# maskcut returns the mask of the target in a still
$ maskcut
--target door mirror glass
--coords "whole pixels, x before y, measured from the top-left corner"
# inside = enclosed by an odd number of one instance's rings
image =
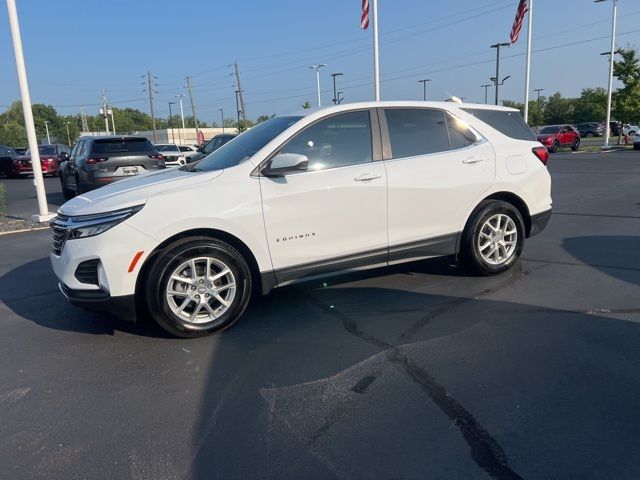
[[[286,174],[307,171],[309,161],[307,156],[305,155],[293,153],[279,153],[274,156],[270,162],[268,167],[262,170],[262,175],[269,177],[278,177],[286,175]]]

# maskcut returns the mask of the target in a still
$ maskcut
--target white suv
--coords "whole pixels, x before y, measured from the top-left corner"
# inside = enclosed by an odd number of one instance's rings
[[[272,288],[324,275],[453,254],[484,274],[495,274],[510,268],[520,256],[525,238],[540,232],[551,216],[550,177],[545,167],[548,155],[516,110],[492,106],[438,102],[370,102],[342,105],[298,115],[277,117],[259,124],[194,165],[138,176],[84,194],[62,205],[54,222],[51,261],[62,291],[74,305],[106,309],[123,318],[146,312],[171,334],[191,338],[220,331],[240,318],[254,292],[268,293]]]

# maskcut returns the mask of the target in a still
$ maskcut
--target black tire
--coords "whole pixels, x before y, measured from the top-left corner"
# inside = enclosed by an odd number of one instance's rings
[[[67,187],[65,180],[63,175],[60,175],[60,180],[62,193],[65,200],[69,200],[75,197],[75,192]]]
[[[640,150],[640,144],[634,144],[634,150]]]
[[[635,131],[629,131],[628,134],[630,136],[635,136],[636,131],[635,133]]]
[[[493,275],[506,271],[516,263],[520,256],[524,245],[525,231],[524,222],[520,213],[513,205],[505,201],[493,200],[488,200],[481,203],[472,213],[463,233],[460,248],[460,256],[464,263],[474,270],[484,275]],[[509,257],[502,263],[496,265],[488,262],[481,256],[479,241],[482,229],[486,221],[498,213],[508,216],[515,224],[517,231],[516,245]]]
[[[587,136],[585,137],[592,138],[595,136],[593,132],[589,132],[585,135]]]
[[[580,139],[577,139],[571,147],[571,150],[574,151],[578,151],[580,146]]]
[[[144,286],[144,294],[149,312],[156,322],[165,330],[173,335],[184,338],[196,338],[220,332],[229,327],[242,316],[251,298],[252,286],[252,278],[250,269],[246,261],[238,251],[228,244],[219,240],[207,237],[192,237],[177,241],[163,249],[155,258],[149,270]],[[166,294],[172,273],[184,263],[196,258],[204,256],[219,260],[228,267],[235,282],[235,293],[228,308],[217,319],[204,323],[191,323],[172,311]],[[188,303],[187,306],[192,312],[197,304]],[[210,299],[215,304],[216,300]]]
[[[556,153],[560,145],[558,141],[556,140],[555,140],[552,145],[550,149],[549,147],[549,151],[552,153]]]

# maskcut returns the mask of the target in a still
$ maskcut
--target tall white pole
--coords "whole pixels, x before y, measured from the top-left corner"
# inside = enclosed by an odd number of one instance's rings
[[[372,5],[373,36],[374,68],[374,86],[375,100],[378,101],[380,100],[380,84],[379,61],[378,29],[378,10],[377,8],[378,4],[377,0],[373,0]]]
[[[532,35],[533,13],[533,0],[528,0],[528,22],[527,45],[526,63],[525,84],[524,111],[524,119],[528,124],[529,104],[530,78],[531,57]]]
[[[56,215],[49,213],[41,167],[37,138],[34,123],[27,77],[17,12],[15,0],[7,0],[7,4],[8,14],[12,36],[17,71],[21,95],[22,105],[30,152],[38,205],[39,211],[39,215],[34,215],[34,218],[40,222],[48,221]]]
[[[180,95],[176,95],[179,99],[180,110],[181,114],[182,130],[182,137],[181,141],[184,141],[184,143],[188,143],[186,141],[186,135],[185,124],[183,106],[182,98],[184,95],[182,94],[178,94]]]
[[[47,142],[50,146],[51,142],[50,139],[50,135],[48,127],[48,121],[46,121],[44,122],[46,131],[47,138]]]
[[[608,85],[607,104],[607,110],[605,130],[605,142],[603,148],[608,149],[609,148],[610,134],[611,108],[612,99],[613,77],[615,49],[616,24],[617,8],[616,0],[612,0],[613,7],[612,16],[612,23],[611,46],[609,58],[610,62]]]
[[[111,116],[112,128],[112,134],[115,135],[116,135],[115,123],[113,109],[109,108],[109,115]]]
[[[318,107],[321,107],[321,97],[320,82],[319,67],[316,68],[317,92],[317,99]]]

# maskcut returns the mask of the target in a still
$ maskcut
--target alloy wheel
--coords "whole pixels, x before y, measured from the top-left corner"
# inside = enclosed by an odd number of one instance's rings
[[[504,264],[511,258],[515,251],[517,246],[518,234],[516,225],[512,218],[507,215],[500,213],[492,216],[485,221],[481,228],[477,239],[479,252],[484,261],[491,265],[498,266]]]

